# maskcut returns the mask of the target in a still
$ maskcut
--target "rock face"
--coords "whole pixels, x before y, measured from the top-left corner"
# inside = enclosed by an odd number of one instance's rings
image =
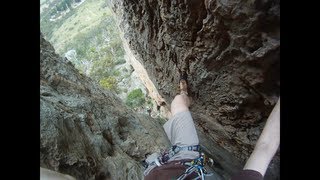
[[[119,19],[120,28],[123,32],[123,36],[135,56],[145,68],[152,82],[168,106],[175,94],[180,71],[185,70],[189,73],[190,90],[194,102],[191,108],[198,131],[205,134],[206,139],[199,140],[208,146],[215,143],[228,152],[239,161],[242,166],[252,151],[268,116],[276,102],[280,92],[280,79],[279,75],[280,61],[280,2],[276,0],[231,1],[215,0],[144,0],[140,1],[134,0],[112,0],[110,4]],[[280,179],[279,174],[280,153],[279,151],[269,166],[265,179]],[[232,167],[229,157],[224,156],[219,160],[227,178],[238,166]],[[217,158],[216,152],[211,153]],[[230,167],[226,165],[229,161]]]
[[[146,154],[158,152],[162,149],[166,149],[170,145],[162,128],[164,121],[133,113],[132,110],[127,109],[116,95],[104,90],[97,85],[89,78],[79,73],[70,62],[65,60],[54,53],[53,47],[41,36],[40,53],[40,63],[41,67],[40,76],[40,128],[41,132],[40,157],[40,166],[49,169],[62,173],[71,175],[79,179],[142,179],[143,168],[140,162],[144,159]],[[240,163],[231,154],[209,138],[203,132],[198,129],[198,133],[204,149],[215,162],[214,170],[220,175],[226,179],[237,170],[240,169]]]
[[[104,90],[97,85],[93,83],[91,79],[79,73],[70,62],[65,61],[55,53],[53,48],[41,35],[40,37],[40,104],[40,129],[41,133],[40,156],[40,166],[46,168],[73,176],[77,179],[135,179],[139,180],[143,178],[143,168],[140,162],[144,159],[146,154],[155,152],[169,147],[169,143],[162,128],[163,122],[149,117],[136,114],[125,107],[120,99],[110,92]]]
[[[78,179],[135,179],[143,179],[143,168],[141,162],[147,154],[169,148],[170,144],[163,130],[162,126],[165,122],[161,119],[156,119],[136,113],[124,106],[122,101],[114,94],[101,88],[89,78],[81,74],[74,67],[71,62],[67,61],[55,54],[53,47],[40,35],[40,139],[40,166],[51,170],[70,175]],[[216,162],[213,170],[226,179],[237,170],[240,168],[240,163],[231,154],[209,138],[200,129],[198,133],[204,149],[208,154]]]

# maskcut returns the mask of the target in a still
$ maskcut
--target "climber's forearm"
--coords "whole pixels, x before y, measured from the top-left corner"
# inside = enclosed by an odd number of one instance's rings
[[[244,169],[250,169],[255,170],[259,172],[264,176],[269,164],[277,150],[280,143],[280,99],[279,99],[273,110],[268,118],[268,119],[262,132],[252,153],[247,161],[246,165],[245,165]]]
[[[264,128],[258,140],[255,148],[260,149],[258,150],[263,150],[271,154],[274,153],[277,149],[280,143],[280,99],[279,99],[268,118]]]

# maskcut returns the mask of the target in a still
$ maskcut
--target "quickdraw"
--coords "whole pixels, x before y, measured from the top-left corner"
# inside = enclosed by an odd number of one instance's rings
[[[213,160],[211,158],[207,158],[207,156],[203,153],[201,152],[199,157],[195,159],[190,162],[187,162],[183,164],[187,166],[189,166],[188,167],[184,173],[179,176],[177,180],[182,180],[186,178],[191,175],[196,173],[197,175],[197,177],[193,179],[195,180],[199,180],[197,179],[205,180],[206,175],[207,176],[211,176],[214,174],[212,173],[208,173],[208,172],[205,167],[206,163],[209,162],[213,164]]]

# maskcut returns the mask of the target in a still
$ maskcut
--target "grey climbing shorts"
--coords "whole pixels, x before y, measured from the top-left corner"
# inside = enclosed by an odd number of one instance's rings
[[[185,111],[176,114],[166,122],[163,126],[168,138],[170,141],[172,145],[183,146],[187,146],[198,145],[199,141],[194,122],[192,117],[190,111]],[[170,159],[169,161],[175,160],[186,159],[193,159],[198,157],[199,153],[195,151],[180,151],[180,152]]]

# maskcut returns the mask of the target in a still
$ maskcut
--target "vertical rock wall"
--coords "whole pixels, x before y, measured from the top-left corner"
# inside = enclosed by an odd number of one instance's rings
[[[125,41],[129,44],[131,51],[145,68],[154,85],[168,105],[176,93],[179,72],[183,70],[188,71],[191,94],[194,102],[191,108],[198,130],[206,136],[205,142],[218,145],[235,157],[242,165],[251,153],[268,116],[276,102],[280,92],[280,79],[279,75],[280,61],[280,1],[275,0],[227,1],[219,0],[111,0],[111,5],[119,20],[120,28],[123,32]],[[280,152],[278,152],[267,171],[266,179],[279,179]],[[219,162],[225,163],[223,167],[228,174],[233,173],[226,164],[231,160],[224,156]]]
[[[114,94],[101,88],[89,78],[79,73],[70,62],[65,61],[55,53],[53,48],[41,35],[40,40],[40,153],[40,166],[49,169],[70,175],[79,180],[101,180],[106,178],[113,179],[132,179],[139,180],[143,178],[143,168],[141,162],[145,157],[146,154],[155,152],[170,146],[162,127],[163,122],[146,116],[138,115],[126,108],[119,98]]]

